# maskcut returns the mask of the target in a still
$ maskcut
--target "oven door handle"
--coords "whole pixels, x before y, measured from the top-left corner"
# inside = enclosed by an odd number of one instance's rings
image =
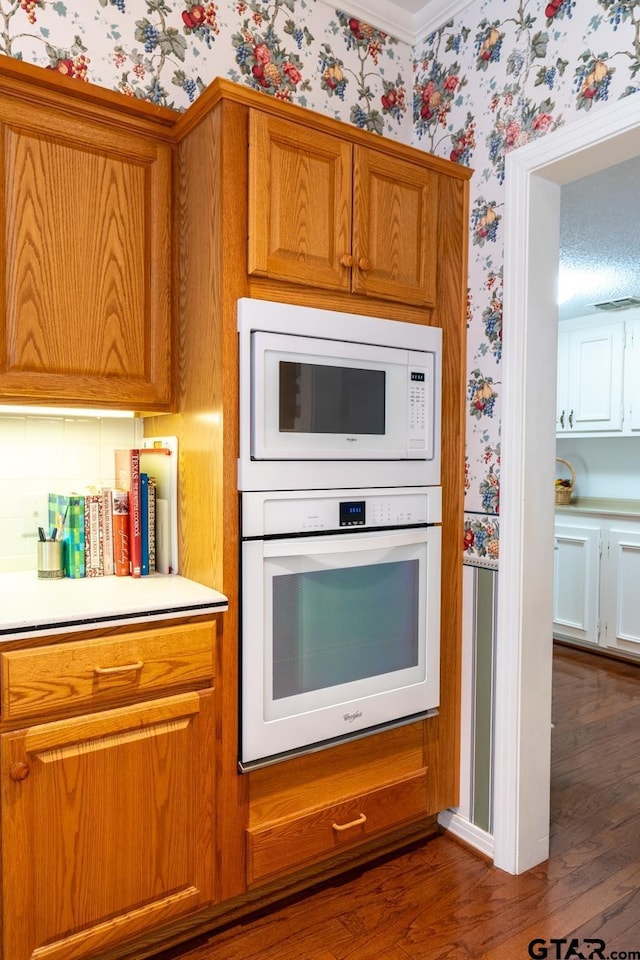
[[[263,542],[263,556],[267,558],[310,555],[314,556],[335,553],[338,548],[340,552],[353,552],[365,550],[390,549],[401,546],[427,542],[429,535],[433,536],[435,529],[439,531],[440,527],[427,527],[387,533],[369,533],[337,535],[304,539],[269,540]]]

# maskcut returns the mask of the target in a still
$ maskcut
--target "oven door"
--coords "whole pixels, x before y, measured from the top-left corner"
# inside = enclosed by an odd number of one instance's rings
[[[429,527],[284,539],[245,541],[242,549],[242,664],[241,769],[247,769],[385,726],[396,725],[436,711],[439,696],[440,562],[441,527]]]

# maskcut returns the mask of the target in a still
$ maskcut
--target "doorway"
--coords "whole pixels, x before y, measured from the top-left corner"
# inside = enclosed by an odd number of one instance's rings
[[[554,479],[555,467],[555,410],[557,343],[556,287],[559,257],[560,186],[640,154],[640,97],[629,97],[599,111],[597,123],[590,114],[509,155],[506,163],[504,315],[513,319],[506,325],[503,349],[503,386],[500,578],[496,648],[496,701],[494,771],[494,865],[511,873],[520,873],[548,858],[551,706]]]

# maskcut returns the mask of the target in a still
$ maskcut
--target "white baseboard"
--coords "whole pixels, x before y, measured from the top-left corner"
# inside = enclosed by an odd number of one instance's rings
[[[466,844],[492,860],[494,855],[494,840],[493,836],[472,823],[452,810],[445,810],[438,815],[438,822],[443,828],[457,837]]]

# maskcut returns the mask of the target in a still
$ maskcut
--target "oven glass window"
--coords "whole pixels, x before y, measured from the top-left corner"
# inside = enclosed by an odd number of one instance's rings
[[[341,366],[279,361],[279,428],[281,432],[290,432],[335,434],[385,435],[385,371]]]
[[[280,699],[414,667],[418,664],[419,560],[409,560],[281,575],[273,577],[273,700]]]

